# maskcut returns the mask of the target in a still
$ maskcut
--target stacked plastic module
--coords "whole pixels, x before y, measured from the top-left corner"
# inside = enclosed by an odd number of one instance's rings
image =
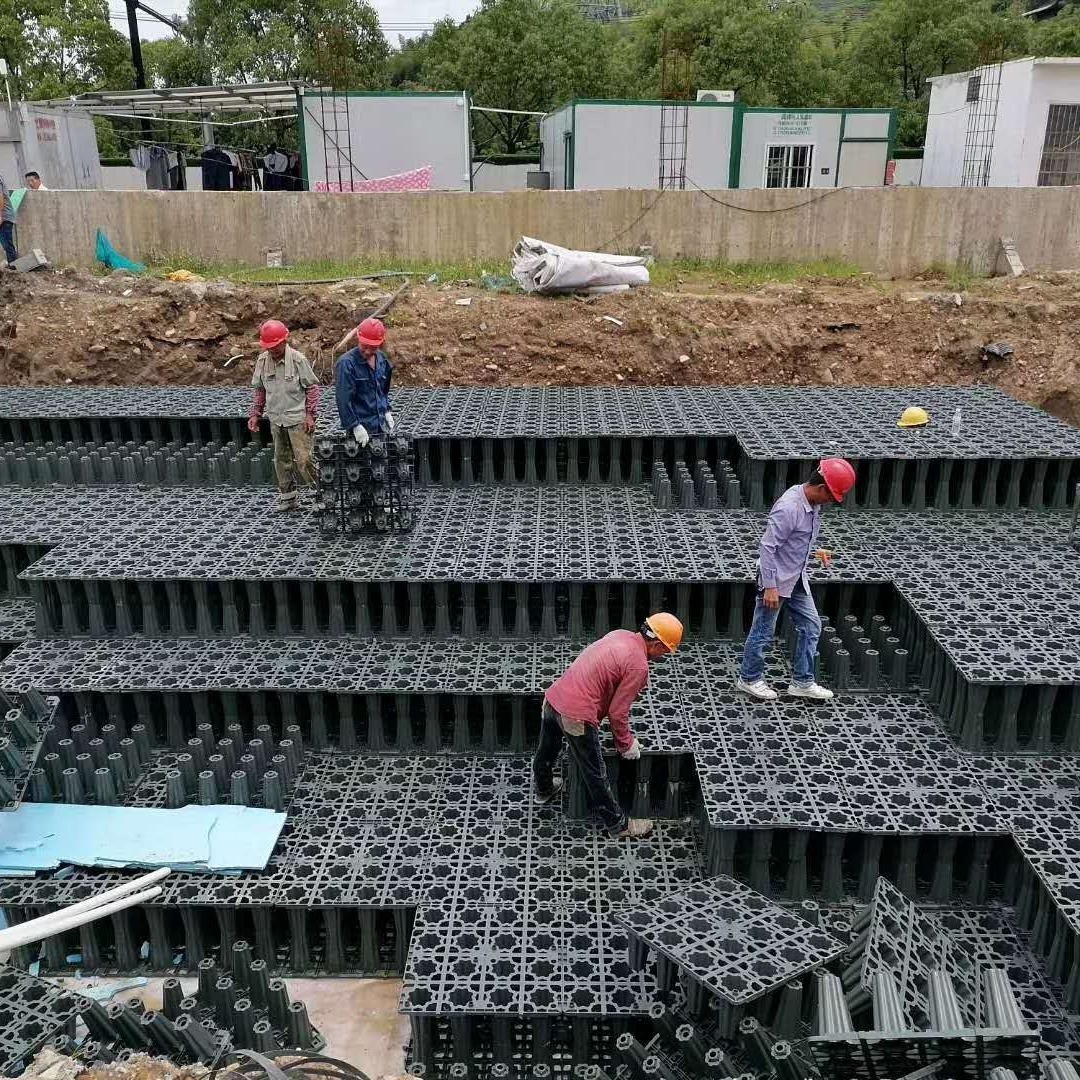
[[[319,530],[323,535],[409,532],[416,523],[416,511],[413,502],[413,473],[411,444],[407,438],[376,435],[363,447],[349,436],[322,436],[317,438],[315,446],[316,486],[316,502]]]
[[[0,708],[5,709],[0,720],[0,810],[16,810],[23,800],[36,769],[43,742],[52,729],[50,720],[55,718],[56,699],[48,700],[34,689],[13,695],[0,693]]]
[[[721,876],[663,896],[652,905],[619,909],[614,918],[630,933],[629,962],[634,970],[644,970],[654,961],[656,985],[662,994],[672,995],[678,987],[694,1017],[717,1012],[720,1035],[733,1039],[740,1021],[751,1015],[768,1024],[785,1010],[802,1011],[800,975],[839,959],[846,946],[815,924],[729,877]]]
[[[17,1076],[39,1050],[53,1039],[74,1032],[80,998],[45,980],[35,977],[5,964],[0,964],[0,1074],[7,1077]]]
[[[6,486],[0,532],[0,596],[16,627],[0,669],[0,691],[58,696],[29,786],[41,798],[63,798],[65,770],[73,769],[82,797],[164,807],[238,796],[289,811],[268,867],[230,878],[176,872],[155,901],[13,954],[49,974],[89,973],[229,973],[234,944],[246,940],[270,976],[404,973],[413,1065],[429,1077],[604,1080],[697,1076],[805,1077],[818,977],[775,937],[794,917],[841,939],[857,906],[879,899],[881,929],[837,963],[854,1025],[830,1051],[846,1069],[862,1032],[874,1032],[873,981],[891,973],[906,1021],[901,1057],[919,1062],[931,1028],[929,975],[941,971],[963,1013],[964,1047],[989,1047],[1023,1076],[1030,1036],[989,1015],[983,969],[1006,968],[1026,1024],[1040,1029],[1042,1055],[1080,1055],[1076,891],[1080,827],[1080,663],[1068,628],[1080,621],[1080,575],[1060,494],[1077,479],[1078,433],[993,391],[826,391],[540,389],[396,391],[393,409],[417,459],[413,530],[345,536],[336,488],[332,532],[313,514],[275,515],[270,486],[202,484],[202,462],[246,441],[246,391],[205,398],[176,392],[0,396],[0,434],[36,463],[70,443],[120,469],[120,482]],[[529,766],[544,690],[590,639],[666,608],[688,627],[680,654],[655,666],[631,717],[644,754],[624,763],[604,735],[610,778],[623,810],[657,822],[648,841],[612,840],[593,825],[580,784],[569,775],[555,804],[534,806]],[[828,452],[856,457],[861,481],[850,505],[826,513],[821,538],[835,562],[810,574],[824,624],[819,679],[839,691],[835,701],[754,703],[733,688],[754,603],[754,565],[768,502]],[[660,920],[666,896],[704,888],[709,899],[677,922],[682,936],[716,950],[719,887],[735,891],[758,996],[734,1005],[666,959],[642,964],[615,912],[627,909]],[[13,923],[89,897],[128,876],[124,871],[73,870],[0,882],[0,905]],[[201,473],[173,485],[122,484],[124,460],[173,441]],[[765,672],[778,689],[790,681],[790,630],[783,621]],[[933,413],[930,428],[903,432],[894,421],[915,396]],[[332,423],[333,395],[324,395],[318,440]],[[865,950],[884,961],[861,985]],[[956,406],[963,412],[959,440],[947,428]]]
[[[873,979],[871,1029],[857,1029],[848,1011],[840,978],[826,973],[819,978],[817,1034],[809,1041],[821,1074],[837,1080],[886,1080],[938,1065],[946,1075],[964,1080],[980,1080],[1003,1068],[1019,1078],[1040,1075],[1040,1033],[1028,1025],[1015,998],[1006,972],[992,968],[982,972],[983,1010],[973,1017],[963,1011],[951,979],[939,969],[932,969],[928,978],[929,1017],[926,1026],[914,1025],[906,1013],[892,972],[879,972]]]

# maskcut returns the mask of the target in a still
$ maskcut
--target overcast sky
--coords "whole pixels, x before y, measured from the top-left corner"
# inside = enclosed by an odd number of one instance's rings
[[[392,45],[396,45],[399,35],[411,37],[431,28],[434,22],[447,16],[459,21],[478,6],[478,0],[372,0],[385,32]],[[141,36],[145,39],[161,38],[170,35],[169,29],[144,13],[140,13]],[[184,15],[187,10],[187,0],[146,0],[148,5],[167,15]],[[126,18],[123,0],[110,0],[110,12],[114,27],[126,34]]]

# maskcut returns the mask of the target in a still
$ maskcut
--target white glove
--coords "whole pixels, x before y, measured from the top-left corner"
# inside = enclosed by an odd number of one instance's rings
[[[384,418],[384,424],[387,434],[393,434],[396,427],[396,423],[390,411],[386,411]]]
[[[352,429],[352,434],[357,443],[362,447],[366,447],[370,440],[370,436],[364,425],[358,424]]]
[[[633,740],[629,748],[620,752],[620,758],[628,761],[637,760],[641,757],[641,749],[640,744],[637,738],[633,736]]]

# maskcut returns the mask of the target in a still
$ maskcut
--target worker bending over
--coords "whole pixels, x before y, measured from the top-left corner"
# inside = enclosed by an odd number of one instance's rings
[[[337,406],[343,431],[350,432],[361,446],[366,446],[371,435],[380,433],[393,434],[395,422],[390,410],[389,389],[393,369],[382,348],[385,341],[385,327],[378,318],[366,318],[338,344],[343,348],[355,335],[358,345],[338,358],[336,363],[335,384]]]
[[[831,700],[833,692],[815,683],[814,664],[822,626],[808,582],[807,567],[812,552],[826,568],[831,562],[831,552],[813,549],[820,527],[821,506],[842,501],[857,479],[852,465],[843,458],[823,459],[806,483],[792,486],[773,504],[761,542],[757,578],[757,598],[752,626],[746,641],[737,688],[762,701],[774,701],[778,695],[764,680],[765,654],[772,640],[781,607],[786,604],[798,633],[793,665],[793,677],[787,692],[792,696],[821,700]]]
[[[560,792],[562,783],[554,778],[553,769],[566,736],[572,768],[576,768],[585,788],[589,809],[598,816],[606,830],[615,837],[644,837],[653,829],[649,819],[627,819],[609,786],[599,738],[599,723],[608,716],[618,753],[624,760],[640,759],[641,747],[629,728],[629,710],[648,682],[648,664],[675,651],[682,640],[683,624],[670,613],[651,614],[639,631],[615,630],[585,648],[561,677],[548,688],[543,705],[540,743],[533,761],[536,803],[544,806]]]
[[[321,387],[306,357],[288,344],[289,329],[279,320],[267,320],[260,329],[260,346],[263,350],[258,357],[252,379],[253,399],[248,422],[249,431],[257,433],[264,413],[269,420],[273,442],[278,495],[277,510],[292,511],[298,508],[298,488],[313,486],[315,479],[312,454],[313,436]]]

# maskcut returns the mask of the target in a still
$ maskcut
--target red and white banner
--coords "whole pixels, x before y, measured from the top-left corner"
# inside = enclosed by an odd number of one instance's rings
[[[422,191],[431,190],[433,166],[428,165],[416,169],[386,177],[350,182],[316,182],[315,192],[372,193]]]

